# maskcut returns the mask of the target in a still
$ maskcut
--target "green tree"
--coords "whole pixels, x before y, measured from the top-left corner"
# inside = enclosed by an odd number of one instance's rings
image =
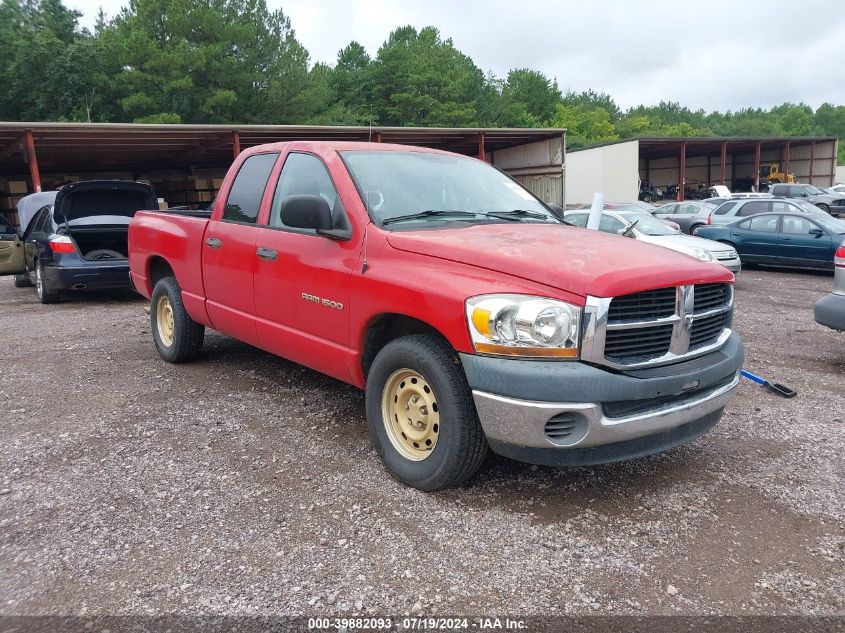
[[[306,115],[309,74],[307,52],[296,39],[287,17],[280,11],[269,11],[264,0],[130,0],[129,4],[103,33],[107,49],[121,64],[121,70],[113,77],[126,118],[141,122],[293,122]]]
[[[596,107],[590,108],[581,104],[570,104],[560,103],[556,106],[555,112],[549,123],[553,127],[567,127],[567,146],[577,148],[599,143],[614,141],[620,138],[612,121],[610,113],[602,107]]]
[[[405,126],[473,126],[478,124],[478,100],[482,95],[484,87],[484,75],[467,56],[456,49],[450,39],[443,40],[435,27],[426,27],[419,31],[409,25],[393,31],[379,50],[373,65],[373,75],[375,104],[378,108],[378,119],[382,124]]]
[[[556,81],[551,80],[538,71],[524,68],[511,70],[503,87],[502,92],[503,97],[525,105],[525,109],[535,120],[543,122],[548,121],[554,114],[557,103],[561,101],[562,97]]]

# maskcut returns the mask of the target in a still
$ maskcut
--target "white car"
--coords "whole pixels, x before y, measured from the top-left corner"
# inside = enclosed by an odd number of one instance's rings
[[[623,235],[645,242],[665,247],[690,256],[703,261],[720,263],[736,275],[741,269],[741,260],[735,249],[723,243],[687,235],[671,228],[647,212],[637,211],[625,211],[603,210],[599,231]],[[581,227],[586,227],[590,211],[568,211],[564,216],[566,222]]]

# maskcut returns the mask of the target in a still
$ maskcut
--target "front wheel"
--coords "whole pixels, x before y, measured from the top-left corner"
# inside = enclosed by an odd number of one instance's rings
[[[456,486],[472,477],[479,469],[488,451],[487,443],[480,425],[470,389],[454,351],[441,339],[426,335],[412,335],[399,338],[387,344],[377,355],[367,377],[366,408],[369,433],[375,448],[390,473],[405,484],[427,492]]]
[[[181,363],[196,359],[201,349],[204,338],[204,326],[194,321],[188,314],[183,305],[180,288],[174,276],[158,280],[152,293],[150,314],[152,331],[155,344],[160,356],[166,361],[172,363]]]
[[[31,287],[32,283],[28,274],[26,272],[21,274],[16,274],[14,277],[14,286],[18,288]]]
[[[821,203],[820,203],[816,205],[819,209],[829,214],[830,212],[829,206],[825,204]]]

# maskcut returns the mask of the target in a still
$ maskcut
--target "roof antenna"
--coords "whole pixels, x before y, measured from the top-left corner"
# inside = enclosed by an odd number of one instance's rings
[[[368,220],[364,227],[363,246],[362,276],[368,269],[367,247],[368,245],[368,230],[370,222],[369,218],[370,204],[370,192],[368,187],[366,193],[366,203]],[[371,156],[372,152],[371,148],[372,140],[373,123],[372,102],[369,106],[369,110],[368,147],[368,161],[371,165]]]

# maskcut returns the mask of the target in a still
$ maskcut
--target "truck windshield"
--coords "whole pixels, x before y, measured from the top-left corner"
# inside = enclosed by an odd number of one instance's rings
[[[380,224],[397,224],[402,221],[413,222],[507,222],[514,221],[537,222],[560,222],[551,212],[529,192],[508,177],[486,163],[471,159],[450,155],[421,152],[369,151],[344,151],[342,156],[373,219]]]

